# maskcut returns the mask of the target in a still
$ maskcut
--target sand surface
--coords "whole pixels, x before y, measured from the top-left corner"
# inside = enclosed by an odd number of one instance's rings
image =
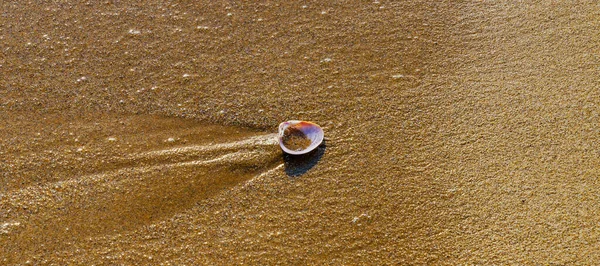
[[[0,156],[0,264],[171,264],[175,265],[282,264],[310,265],[401,264],[457,265],[524,264],[590,265],[600,261],[600,181],[600,7],[596,1],[343,1],[318,2],[302,1],[152,1],[4,1],[0,2]],[[273,139],[279,123],[293,118],[319,123],[325,130],[326,141],[313,155],[299,159],[283,155]]]

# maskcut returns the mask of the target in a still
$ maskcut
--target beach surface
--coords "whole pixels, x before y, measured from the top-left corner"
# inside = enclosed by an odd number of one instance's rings
[[[334,1],[325,3],[314,1],[96,1],[76,3],[65,1],[3,1],[0,5],[0,165],[0,265],[29,264],[84,265],[105,264],[230,265],[234,264],[335,265],[473,265],[507,264],[530,265],[589,265],[600,261],[600,209],[600,5],[595,1],[558,2],[554,1]],[[288,120],[308,120],[323,126],[326,141],[313,154],[298,158],[282,154],[275,135],[279,123]]]

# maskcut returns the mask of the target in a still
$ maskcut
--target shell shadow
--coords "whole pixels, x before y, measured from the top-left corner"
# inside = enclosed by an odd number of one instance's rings
[[[290,177],[297,177],[303,175],[316,165],[320,160],[324,154],[326,149],[326,144],[324,139],[323,142],[314,150],[306,154],[300,155],[291,155],[284,152],[283,154],[284,166],[284,170],[286,174]]]

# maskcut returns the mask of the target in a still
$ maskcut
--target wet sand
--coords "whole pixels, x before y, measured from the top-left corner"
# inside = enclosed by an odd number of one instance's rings
[[[510,1],[434,3],[422,1],[240,3],[205,1],[156,2],[44,3],[24,2],[1,2],[0,37],[0,159],[0,263],[5,264],[302,264],[592,264],[600,259],[598,222],[600,143],[599,139],[600,69],[600,7],[593,0],[566,4],[548,1],[517,5]],[[300,160],[283,155],[273,140],[279,122],[292,119],[310,120],[324,127],[327,143],[311,157]]]

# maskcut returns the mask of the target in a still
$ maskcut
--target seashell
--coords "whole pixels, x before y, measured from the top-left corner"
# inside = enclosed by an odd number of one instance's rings
[[[322,143],[324,136],[324,132],[320,126],[312,122],[293,120],[284,122],[279,125],[279,131],[278,135],[279,143],[283,151],[289,154],[296,155],[305,154],[313,150]]]

